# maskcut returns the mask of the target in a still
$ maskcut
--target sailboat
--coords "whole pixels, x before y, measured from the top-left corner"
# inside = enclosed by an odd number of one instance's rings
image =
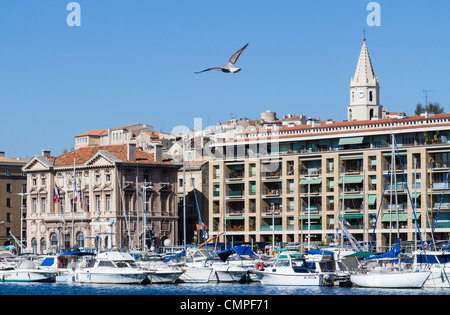
[[[401,262],[400,249],[399,225],[397,223],[397,242],[393,249],[386,253],[369,257],[365,260],[360,269],[357,273],[351,275],[350,279],[353,284],[360,287],[381,288],[422,288],[425,282],[429,277],[432,272],[424,270],[415,270],[408,268],[407,264]],[[398,151],[394,135],[392,135],[392,176],[390,170],[387,176],[389,178],[395,177],[395,150]],[[413,212],[417,223],[417,219],[413,205]],[[408,187],[406,186],[409,197],[410,195]],[[386,180],[384,190],[386,189],[387,179]],[[377,217],[381,208],[381,202]],[[405,176],[403,171],[404,179]],[[420,235],[420,230],[418,234]]]
[[[436,215],[435,222],[431,233],[433,241],[431,245],[434,246],[434,250],[430,250],[426,252],[423,250],[418,250],[413,253],[414,261],[413,268],[417,270],[428,270],[432,273],[423,286],[426,288],[450,288],[450,258],[449,245],[450,243],[438,250],[434,241],[434,231],[437,225],[438,220],[446,188],[449,181],[449,173],[447,173],[445,185],[442,193],[438,211]]]

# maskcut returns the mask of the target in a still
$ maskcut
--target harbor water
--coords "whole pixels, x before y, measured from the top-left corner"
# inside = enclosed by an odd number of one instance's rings
[[[53,282],[55,283],[26,283],[0,282],[0,295],[145,295],[149,296],[162,295],[182,295],[186,296],[205,295],[265,296],[280,295],[284,296],[313,295],[427,295],[450,295],[450,289],[433,289],[429,288],[417,289],[380,289],[370,288],[315,286],[311,287],[285,286],[264,286],[257,282],[248,284],[232,283],[182,284],[161,284],[135,285],[113,284],[92,284]]]

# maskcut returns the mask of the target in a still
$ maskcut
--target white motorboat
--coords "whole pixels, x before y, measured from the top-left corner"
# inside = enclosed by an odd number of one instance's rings
[[[14,258],[10,258],[2,257],[0,263],[0,281],[7,282],[51,282],[55,281],[57,273],[53,271],[39,269],[31,260],[20,258],[21,259]]]
[[[296,286],[320,286],[322,283],[322,277],[319,273],[310,271],[307,267],[305,258],[298,254],[281,254],[271,267],[265,268],[262,263],[258,263],[256,270],[253,271],[258,277],[263,285],[273,285]]]
[[[101,283],[124,284],[139,284],[144,282],[147,278],[148,272],[138,267],[133,257],[127,253],[115,251],[111,251],[97,254],[96,260],[93,267],[81,268],[75,269],[75,281],[82,283]]]
[[[242,280],[246,275],[249,269],[236,265],[230,264],[226,262],[213,262],[211,266],[215,274],[215,276],[218,282],[238,282]]]
[[[58,282],[75,282],[75,270],[79,267],[86,266],[86,260],[81,263],[79,258],[89,256],[92,260],[95,254],[87,252],[75,251],[71,251],[73,252],[68,252],[57,255],[46,255],[43,260],[39,267],[40,269],[53,271],[57,273],[55,281]]]
[[[426,251],[425,253],[422,251],[413,252],[414,256],[414,260],[413,267],[416,270],[421,270],[430,271],[431,273],[429,277],[424,284],[424,288],[450,288],[450,252],[446,251]]]
[[[214,275],[214,271],[211,266],[211,264],[207,261],[200,261],[196,262],[192,262],[186,263],[186,265],[182,267],[185,272],[179,277],[178,281],[185,283],[208,283],[212,279]]]
[[[229,265],[238,267],[242,268],[247,271],[239,281],[259,281],[257,277],[253,273],[256,264],[261,260],[248,246],[244,246],[240,245],[231,248],[231,249],[216,253],[220,258]]]
[[[173,283],[177,281],[184,271],[180,268],[175,266],[170,266],[162,260],[160,255],[153,253],[138,251],[140,252],[130,252],[131,256],[138,257],[136,261],[139,267],[140,267],[148,273],[148,278],[151,284]]]

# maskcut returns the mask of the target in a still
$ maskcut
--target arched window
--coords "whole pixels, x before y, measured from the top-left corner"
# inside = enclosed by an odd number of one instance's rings
[[[32,249],[34,254],[37,254],[37,242],[36,238],[33,238],[31,241]]]
[[[47,249],[46,240],[45,238],[41,238],[40,245],[40,249],[41,253],[44,253]]]
[[[370,109],[369,114],[369,119],[372,119],[374,116],[374,109]]]
[[[78,234],[77,232],[76,239],[76,243],[78,248],[84,248],[84,236],[83,232],[79,232]]]
[[[372,103],[373,99],[373,91],[370,91],[369,94],[369,101],[371,101]]]

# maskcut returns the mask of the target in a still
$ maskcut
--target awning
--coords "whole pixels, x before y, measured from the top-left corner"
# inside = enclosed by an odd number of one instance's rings
[[[408,215],[405,213],[397,214],[399,215],[393,213],[391,214],[387,213],[389,214],[384,214],[382,218],[381,222],[388,222],[393,221],[393,222],[397,221],[397,220],[401,222],[407,221]],[[398,219],[397,218],[398,216]]]
[[[311,220],[315,219],[318,220],[316,219],[321,219],[322,215],[311,215],[309,216]],[[307,220],[308,219],[308,215],[301,215],[297,218],[300,220],[301,219],[305,220],[305,219]]]
[[[420,198],[421,194],[422,193],[412,193],[411,196],[411,198]]]
[[[375,205],[376,203],[376,195],[369,195],[368,198],[368,205]]]
[[[246,218],[243,216],[228,216],[224,219],[229,220],[242,220]]]
[[[308,181],[308,179],[306,178],[302,178],[299,183],[301,185],[307,185],[309,181],[311,185],[316,184],[321,184],[322,182],[322,178],[314,178]]]
[[[363,218],[363,214],[344,214],[344,219],[361,219]],[[341,215],[339,218],[340,219],[342,219]]]
[[[342,196],[341,194],[340,199],[350,200],[355,199],[362,199],[364,196],[361,194],[354,194],[352,195],[348,195]]]
[[[349,138],[341,138],[339,141],[339,145],[359,144],[362,144],[364,140],[364,137],[353,137]]]
[[[345,176],[345,184],[349,184],[362,183],[364,177],[362,176]],[[338,182],[338,184],[342,184],[344,181],[344,177],[341,177]]]

